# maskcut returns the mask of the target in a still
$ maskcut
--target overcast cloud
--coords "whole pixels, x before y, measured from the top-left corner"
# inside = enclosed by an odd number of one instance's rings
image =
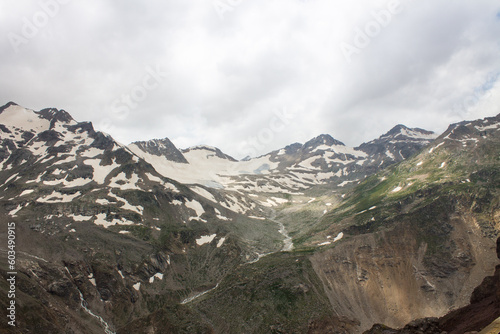
[[[54,0],[22,1],[7,0],[0,3],[0,105],[12,101],[35,110],[50,107],[65,109],[78,121],[92,121],[97,129],[107,132],[122,143],[168,137],[181,149],[200,143],[215,146],[239,159],[249,154],[263,154],[294,142],[304,142],[322,133],[327,133],[351,146],[376,138],[399,123],[441,132],[451,123],[467,119],[482,118],[500,113],[500,3],[496,0],[360,0],[351,2],[332,0],[199,0],[165,1]]]

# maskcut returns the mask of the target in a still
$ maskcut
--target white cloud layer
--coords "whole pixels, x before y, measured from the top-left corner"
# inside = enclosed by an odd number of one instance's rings
[[[66,109],[79,121],[92,120],[96,128],[109,133],[122,142],[168,137],[180,148],[198,144],[213,145],[238,158],[251,154],[262,154],[294,142],[303,142],[321,133],[328,133],[349,145],[356,145],[377,137],[399,123],[441,132],[452,122],[499,114],[500,32],[500,3],[495,0],[418,1],[414,0],[363,0],[352,2],[333,0],[188,0],[179,1],[41,0],[37,1],[5,1],[0,4],[0,30],[5,34],[0,41],[0,105],[12,100],[31,109],[54,107]]]

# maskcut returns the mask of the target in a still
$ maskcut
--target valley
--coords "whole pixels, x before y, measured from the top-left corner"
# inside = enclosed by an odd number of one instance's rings
[[[500,116],[452,124],[442,135],[400,124],[378,138],[351,148],[326,133],[301,144],[295,143],[265,155],[239,161],[213,147],[202,145],[180,150],[167,138],[122,145],[110,136],[95,130],[90,122],[76,122],[67,111],[50,108],[35,112],[11,102],[0,108],[0,195],[1,239],[6,240],[8,223],[15,222],[18,248],[17,281],[18,326],[14,330],[3,323],[0,331],[72,333],[363,333],[378,324],[398,329],[419,318],[442,317],[469,304],[472,291],[493,273],[498,261],[495,243],[500,230]],[[7,308],[6,256],[1,259],[0,303],[3,317]]]

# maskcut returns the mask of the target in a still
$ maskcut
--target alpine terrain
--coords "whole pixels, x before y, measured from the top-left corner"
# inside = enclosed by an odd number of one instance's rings
[[[398,125],[378,138],[351,148],[326,133],[303,143],[295,143],[262,156],[238,161],[217,148],[202,145],[179,150],[167,137],[122,145],[106,134],[95,130],[91,123],[75,121],[67,111],[50,108],[34,112],[11,102],[0,108],[0,267],[0,295],[1,317],[0,332],[11,333],[359,333],[459,333],[482,330],[500,316],[496,241],[500,230],[500,116],[452,124],[444,134]],[[9,318],[11,302],[15,301],[15,316]],[[472,317],[478,321],[463,323]],[[9,297],[14,288],[15,298]]]

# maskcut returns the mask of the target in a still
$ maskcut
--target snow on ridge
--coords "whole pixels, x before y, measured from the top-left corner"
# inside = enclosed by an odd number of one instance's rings
[[[437,134],[433,133],[426,134],[419,131],[415,131],[414,129],[401,129],[401,134],[405,136],[410,138],[419,139],[432,140],[437,138],[438,136]]]
[[[0,123],[6,126],[11,128],[15,127],[26,131],[34,130],[36,132],[42,132],[50,129],[50,122],[36,114],[33,110],[26,109],[20,106],[16,105],[11,105],[0,114]]]
[[[320,150],[330,152],[338,153],[342,154],[351,155],[355,157],[368,157],[367,153],[364,152],[348,146],[342,145],[326,145],[324,144],[317,147],[313,150],[310,152],[316,152]]]
[[[479,131],[483,131],[495,129],[500,129],[500,123],[494,123],[494,124],[483,126],[475,126],[475,128]]]

